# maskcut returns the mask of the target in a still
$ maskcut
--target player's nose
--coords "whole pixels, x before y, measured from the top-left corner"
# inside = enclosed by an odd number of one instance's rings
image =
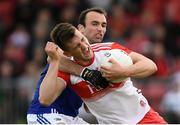
[[[97,30],[99,31],[103,31],[103,27],[100,25],[98,25]]]

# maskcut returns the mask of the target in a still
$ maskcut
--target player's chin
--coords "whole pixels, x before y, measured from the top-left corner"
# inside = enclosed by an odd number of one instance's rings
[[[102,39],[98,39],[97,38],[96,43],[101,43],[102,41]]]
[[[84,56],[86,55],[83,56],[84,60],[90,60],[92,57],[89,55]]]
[[[91,41],[91,44],[100,43],[102,42],[102,39],[93,39],[95,40]]]

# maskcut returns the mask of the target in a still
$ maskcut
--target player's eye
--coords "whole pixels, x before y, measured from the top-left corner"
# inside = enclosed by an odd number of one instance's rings
[[[97,26],[100,25],[96,22],[93,22],[92,24],[93,26]]]
[[[106,22],[105,24],[104,22],[102,25],[103,28],[106,28],[107,26]]]

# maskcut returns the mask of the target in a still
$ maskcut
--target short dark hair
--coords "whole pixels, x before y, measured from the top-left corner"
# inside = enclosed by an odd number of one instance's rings
[[[78,24],[83,24],[81,25],[85,26],[85,22],[86,16],[89,12],[96,12],[100,14],[103,14],[105,17],[107,15],[106,11],[104,9],[96,7],[92,8],[90,8],[83,11],[81,13],[79,17]]]
[[[60,23],[56,25],[53,29],[50,34],[50,36],[53,42],[55,42],[61,49],[65,51],[68,50],[67,45],[68,41],[69,43],[74,36],[75,34],[75,28],[72,24],[66,23]]]

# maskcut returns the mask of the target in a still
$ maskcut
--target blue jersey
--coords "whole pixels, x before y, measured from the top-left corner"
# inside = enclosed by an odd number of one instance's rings
[[[42,72],[36,88],[34,95],[34,97],[29,107],[28,114],[37,114],[52,113],[52,112],[66,115],[74,117],[78,115],[78,111],[82,104],[82,100],[81,99],[72,89],[67,86],[58,98],[49,106],[45,106],[41,105],[38,98],[39,98],[39,92],[40,86],[47,72],[49,65],[47,64],[43,72]]]

